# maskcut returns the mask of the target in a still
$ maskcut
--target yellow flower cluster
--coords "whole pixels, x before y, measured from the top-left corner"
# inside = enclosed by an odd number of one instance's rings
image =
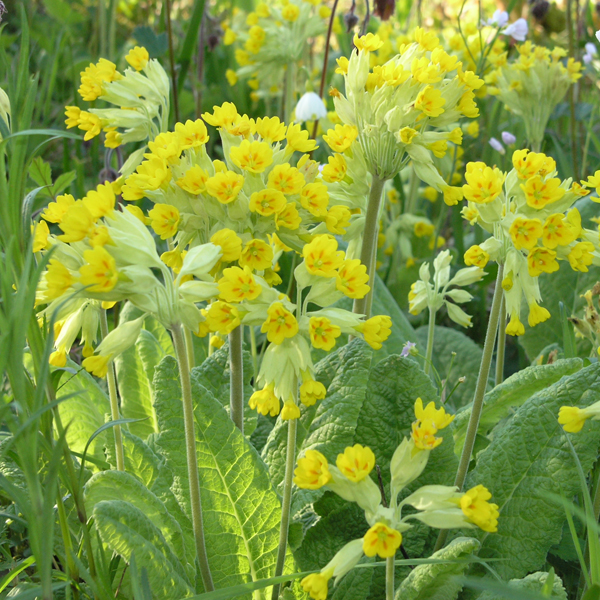
[[[549,312],[538,304],[541,300],[538,278],[542,273],[552,273],[559,270],[558,260],[568,261],[572,269],[587,272],[589,264],[600,264],[598,232],[582,227],[581,215],[573,203],[590,192],[583,186],[568,179],[563,181],[556,177],[556,165],[554,160],[544,154],[524,150],[515,151],[512,158],[513,170],[507,174],[480,163],[468,163],[463,194],[470,204],[462,210],[463,216],[473,224],[477,223],[492,235],[483,244],[470,247],[465,254],[465,264],[484,267],[490,259],[505,265],[503,286],[510,321],[506,330],[509,335],[523,335],[524,327],[520,320],[521,303],[524,296],[529,308],[528,322],[531,327],[549,318]],[[595,181],[587,181],[583,185],[591,185]]]
[[[375,456],[371,449],[360,444],[348,447],[338,455],[333,466],[319,450],[308,449],[298,461],[293,482],[300,488],[313,490],[325,488],[352,502],[356,502],[364,512],[369,528],[363,537],[347,543],[319,573],[307,576],[301,582],[303,589],[315,600],[327,599],[329,580],[341,578],[355,566],[363,556],[389,558],[394,556],[402,543],[402,533],[411,528],[410,520],[415,519],[435,528],[467,528],[478,527],[491,533],[497,530],[499,512],[498,506],[489,502],[492,494],[481,484],[462,494],[455,487],[440,486],[423,486],[398,503],[398,493],[424,471],[430,453],[442,440],[433,436],[437,431],[448,426],[454,418],[430,401],[425,407],[419,397],[415,403],[415,420],[410,440],[405,438],[393,455],[390,467],[392,484],[392,491],[389,507],[382,504],[381,493],[371,474],[376,462]],[[402,518],[402,508],[408,504],[418,511]]]

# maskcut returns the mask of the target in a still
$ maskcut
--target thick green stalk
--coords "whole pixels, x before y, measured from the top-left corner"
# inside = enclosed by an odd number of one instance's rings
[[[98,24],[98,49],[100,57],[107,57],[107,13],[106,0],[98,0],[97,4]]]
[[[483,406],[483,401],[488,380],[495,343],[503,294],[502,284],[504,265],[498,265],[498,270],[493,299],[490,313],[482,357],[473,403],[462,452],[454,484],[459,490],[463,488],[472,454]],[[434,551],[439,550],[445,542],[447,535],[447,530],[441,530]]]
[[[250,332],[251,350],[253,365],[253,378],[255,383],[258,375],[258,356],[256,340],[256,336],[254,326],[250,326]]]
[[[286,454],[286,463],[282,504],[282,514],[280,534],[276,567],[274,576],[277,577],[283,574],[286,555],[289,527],[294,464],[295,466],[296,450],[297,419],[291,419],[288,423],[288,432]],[[272,596],[272,600],[279,600],[280,584],[276,584],[273,588]]]
[[[244,429],[244,406],[243,383],[243,358],[242,354],[243,326],[239,325],[229,335],[230,378],[230,417],[238,429],[243,433]]]
[[[172,329],[173,340],[180,373],[182,396],[186,450],[192,519],[198,562],[205,591],[214,591],[214,586],[207,555],[204,534],[201,502],[198,464],[197,460],[192,391],[190,373],[185,341],[181,327],[178,323]]]
[[[394,600],[395,590],[394,588],[395,584],[394,577],[395,579],[395,571],[394,560],[395,556],[386,558],[386,600]]]
[[[294,99],[296,72],[296,64],[293,62],[289,62],[287,66],[285,85],[284,119],[285,123],[291,123],[292,114],[295,108]]]
[[[110,361],[108,368],[106,377],[109,395],[111,414],[111,418],[114,422],[120,418],[118,400],[114,363]],[[114,435],[117,470],[124,471],[124,455],[121,429],[120,425],[116,425],[112,428]],[[102,309],[101,313],[100,324],[101,333],[103,339],[109,334],[106,311]]]
[[[499,318],[498,339],[497,348],[496,363],[495,384],[496,386],[503,382],[504,378],[505,351],[506,347],[506,312],[504,295],[502,295],[502,299]]]
[[[193,342],[192,335],[191,331],[185,327],[184,331],[184,335],[186,347],[186,351],[188,359],[188,364],[191,371],[195,366],[195,355]]]
[[[435,332],[435,325],[436,311],[429,308],[429,317],[428,332],[427,343],[426,356],[424,368],[425,375],[429,375],[431,371],[432,358],[434,342]]]
[[[362,263],[369,269],[369,285],[371,289],[369,293],[364,298],[355,300],[353,311],[357,314],[365,314],[367,318],[371,317],[369,308],[370,302],[369,296],[373,295],[375,280],[375,270],[372,266],[373,262],[373,256],[377,249],[377,244],[379,217],[383,189],[385,181],[376,175],[373,175],[365,220],[365,226],[363,234],[363,241],[360,258]]]
[[[174,110],[174,114],[176,122],[180,122],[179,105],[178,97],[177,76],[175,66],[175,61],[171,20],[171,0],[165,0],[165,17],[168,39],[169,56],[171,76]]]

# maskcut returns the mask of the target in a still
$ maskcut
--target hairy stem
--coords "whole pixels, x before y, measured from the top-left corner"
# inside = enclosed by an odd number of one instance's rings
[[[482,357],[473,403],[462,452],[454,484],[458,489],[462,490],[468,471],[483,406],[483,401],[488,380],[494,348],[503,294],[502,284],[504,265],[498,265],[498,270],[494,293],[488,324]],[[445,542],[447,535],[447,530],[441,530],[434,551],[439,550]]]
[[[365,226],[363,234],[363,240],[360,259],[363,264],[369,269],[369,281],[370,291],[364,298],[355,300],[353,309],[355,314],[365,314],[368,319],[370,317],[369,302],[369,297],[373,294],[375,279],[375,270],[372,266],[373,264],[373,256],[377,249],[377,241],[380,209],[383,189],[385,181],[376,175],[373,175],[365,220]]]
[[[173,37],[171,21],[171,0],[165,0],[165,17],[168,39],[169,56],[172,84],[172,88],[174,109],[174,113],[176,122],[180,121],[178,96],[177,77],[175,67],[175,60],[173,42]]]
[[[291,499],[292,493],[293,473],[296,455],[296,447],[297,419],[291,419],[288,423],[288,432],[286,454],[286,462],[282,506],[282,513],[280,535],[277,558],[275,573],[275,577],[282,575],[284,567],[287,547],[290,517]],[[280,584],[276,584],[273,588],[272,595],[272,600],[279,600]]]
[[[111,419],[114,421],[120,419],[114,362],[110,361],[107,372],[106,377],[109,395],[111,414]],[[112,428],[114,435],[116,460],[117,466],[117,470],[124,471],[124,455],[121,431],[120,425],[116,425]],[[105,338],[108,334],[108,324],[106,310],[101,310],[100,326],[102,337]]]
[[[206,550],[204,535],[196,446],[191,379],[184,335],[181,329],[181,325],[177,324],[172,329],[173,340],[180,373],[182,396],[186,450],[192,519],[192,523],[200,572],[205,591],[213,591],[214,587]]]
[[[239,324],[229,335],[230,378],[230,418],[239,430],[243,433],[244,429],[244,407],[243,384],[243,359],[242,354],[243,326]]]
[[[395,590],[394,588],[395,584],[395,571],[394,560],[395,556],[386,558],[386,600],[394,600]]]
[[[435,332],[436,311],[429,307],[429,317],[428,332],[427,343],[426,356],[424,368],[425,375],[429,375],[431,371],[431,367]]]
[[[190,370],[194,368],[195,364],[195,355],[193,342],[192,335],[191,331],[185,327],[184,331],[184,335],[189,368]]]
[[[495,384],[496,386],[503,382],[504,378],[505,348],[506,350],[506,312],[504,295],[502,295],[502,299],[500,311],[498,333],[495,380]]]

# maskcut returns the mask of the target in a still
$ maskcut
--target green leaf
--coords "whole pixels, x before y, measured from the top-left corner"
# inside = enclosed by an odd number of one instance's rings
[[[420,565],[414,568],[398,588],[395,596],[396,600],[455,600],[463,585],[456,580],[456,576],[463,574],[469,563],[449,563],[447,564],[438,564]],[[432,558],[441,559],[452,559],[468,557],[478,550],[480,545],[477,539],[460,537],[455,539],[448,545],[432,555]]]
[[[140,419],[140,421],[129,426],[131,433],[145,440],[150,434],[158,431],[155,412],[152,403],[153,388],[152,383],[155,368],[165,355],[163,350],[156,338],[148,331],[143,329],[134,345],[115,358],[115,364],[117,380],[121,402],[121,414],[126,417]]]
[[[134,552],[136,562],[140,569],[146,568],[150,585],[154,596],[161,600],[186,597],[193,593],[183,567],[177,557],[173,552],[161,532],[142,511],[131,503],[119,500],[101,501],[94,506],[93,515],[101,540],[112,550],[120,555],[129,563]]]
[[[77,174],[76,171],[68,171],[70,172],[63,173],[57,178],[52,187],[52,194],[55,195],[61,194],[75,179]]]
[[[39,186],[48,186],[52,184],[52,174],[50,165],[38,156],[32,160],[31,164],[28,171],[29,177]]]
[[[486,394],[478,430],[479,435],[486,434],[513,410],[519,407],[534,394],[554,384],[563,377],[578,372],[583,366],[583,361],[577,358],[572,359],[560,360],[548,365],[535,365],[522,370],[507,379]],[[458,413],[453,424],[453,433],[455,441],[455,451],[458,455],[462,449],[471,412],[470,405]]]
[[[500,513],[497,533],[481,532],[478,536],[483,545],[479,555],[483,558],[490,557],[503,559],[494,566],[504,579],[521,577],[543,565],[549,548],[560,540],[565,517],[564,508],[550,500],[548,494],[560,490],[568,500],[579,492],[579,480],[573,476],[574,466],[568,439],[557,421],[558,409],[564,405],[587,406],[600,399],[600,364],[594,364],[561,380],[529,398],[505,425],[497,429],[489,446],[478,455],[477,465],[469,475],[467,488],[481,484],[489,489]],[[584,472],[588,472],[595,460],[600,439],[600,426],[596,423],[586,424],[582,432],[570,437],[581,462]]]
[[[433,365],[437,371],[442,381],[446,380],[445,389],[446,395],[450,393],[461,377],[466,377],[465,382],[458,385],[448,402],[453,406],[457,408],[469,403],[473,400],[483,350],[470,338],[461,332],[447,327],[435,326],[435,332],[433,354]],[[416,330],[416,339],[422,355],[424,354],[427,346],[427,332],[428,328],[424,326]],[[452,353],[456,353],[453,359]]]
[[[587,590],[582,599],[583,600],[600,600],[600,585],[596,584],[593,584],[591,588]]]
[[[341,579],[331,591],[330,600],[368,600],[370,589],[373,576],[373,569],[354,569]]]
[[[159,475],[160,469],[160,459],[148,445],[140,438],[132,434],[124,428],[121,431],[123,443],[125,471],[139,478],[146,487],[150,488]],[[106,448],[107,461],[114,467],[116,467],[115,449],[113,444],[108,444]]]
[[[69,363],[72,367],[79,369],[75,375],[65,374],[62,379],[60,387],[57,394],[58,398],[71,395],[70,397],[59,404],[58,408],[63,425],[68,426],[66,438],[70,449],[76,452],[83,453],[89,439],[105,422],[105,415],[111,412],[108,398],[93,378],[84,370],[73,363]],[[112,438],[112,431],[98,436],[92,441],[88,450],[88,455],[99,461],[104,461],[105,457],[103,449],[108,440],[107,435]]]
[[[542,597],[543,591],[549,574],[545,572],[537,572],[529,575],[522,579],[513,579],[508,583],[508,587],[514,590],[524,591],[539,592]],[[544,597],[560,600],[567,600],[567,594],[559,577],[554,575],[551,592]],[[506,596],[489,591],[484,591],[476,600],[504,600]]]
[[[225,344],[222,348],[213,353],[210,357],[206,358],[200,366],[193,369],[193,376],[218,399],[229,414],[230,406],[230,386],[229,345]],[[254,390],[250,384],[253,374],[253,368],[251,356],[248,352],[244,350],[243,355],[244,412],[244,433],[249,437],[256,427],[257,419],[257,412],[249,407],[249,399]]]
[[[550,274],[542,274],[539,278],[540,293],[543,299],[543,306],[549,310],[551,315],[548,320],[531,328],[526,325],[525,335],[519,337],[519,341],[531,361],[547,346],[553,343],[557,343],[562,347],[563,337],[560,314],[559,302],[563,301],[567,316],[577,315],[581,317],[582,309],[586,303],[585,299],[580,296],[595,284],[599,276],[594,268],[586,273],[573,271],[568,263],[562,262],[558,272]]]
[[[150,26],[136,26],[133,32],[133,36],[138,43],[147,49],[151,58],[158,58],[167,52],[168,44],[167,32],[163,32],[157,35]]]
[[[269,577],[274,571],[279,534],[280,502],[271,484],[266,467],[254,449],[232,422],[219,402],[198,380],[195,373],[192,380],[195,409],[195,427],[197,452],[200,474],[203,515],[208,557],[216,587],[225,587]],[[165,457],[174,476],[173,491],[187,514],[190,515],[181,395],[177,364],[173,358],[167,357],[157,366],[154,383],[156,391],[155,405],[160,431],[153,444]]]
[[[99,502],[116,500],[129,503],[140,510],[162,534],[167,544],[185,566],[189,562],[193,574],[193,562],[186,558],[185,548],[182,541],[182,531],[176,520],[171,516],[163,503],[142,483],[135,476],[128,473],[111,470],[95,474],[87,483],[85,487],[85,503],[89,514]]]

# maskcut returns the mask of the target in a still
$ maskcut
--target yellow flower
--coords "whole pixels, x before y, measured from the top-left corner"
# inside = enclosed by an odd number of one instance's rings
[[[294,472],[294,482],[300,489],[319,489],[331,481],[332,477],[329,471],[327,460],[324,455],[315,450],[307,450],[304,457],[299,459],[297,463],[297,467]]]
[[[256,281],[249,267],[241,268],[235,266],[224,269],[222,278],[218,281],[219,297],[226,302],[240,302],[244,300],[253,300],[259,296],[261,292],[261,287]]]
[[[443,107],[447,101],[442,96],[441,91],[428,84],[424,89],[420,91],[415,101],[414,108],[421,111],[425,115],[431,117],[439,117],[444,111]]]
[[[506,332],[508,335],[517,336],[524,335],[525,331],[524,326],[521,322],[517,314],[513,314],[506,328]]]
[[[325,185],[319,182],[313,182],[305,185],[302,189],[300,195],[300,202],[302,206],[312,214],[317,217],[326,215],[329,201],[329,196],[327,188]]]
[[[563,429],[567,432],[572,433],[576,433],[580,432],[587,419],[593,416],[584,410],[577,407],[565,406],[560,408],[558,419],[559,424],[563,425]]]
[[[512,160],[513,165],[517,172],[519,179],[527,180],[534,176],[542,169],[546,156],[540,153],[531,152],[527,149],[523,149],[521,150],[517,150],[513,153]]]
[[[346,177],[347,169],[347,164],[343,154],[336,154],[328,158],[328,164],[323,167],[322,172],[323,180],[329,183],[333,183],[341,181]]]
[[[394,556],[402,542],[402,536],[400,532],[389,527],[385,523],[378,522],[370,528],[364,536],[363,545],[363,550],[366,556],[371,557],[377,555],[381,558],[388,558]]]
[[[300,10],[298,6],[291,3],[291,2],[282,8],[281,15],[283,19],[289,22],[294,22],[299,18]]]
[[[66,367],[67,359],[66,350],[63,348],[59,348],[58,350],[52,353],[49,358],[49,364],[58,368]]]
[[[211,330],[224,334],[228,334],[240,324],[240,316],[237,308],[233,305],[221,301],[217,301],[211,303],[206,316],[207,323]]]
[[[87,208],[95,220],[111,214],[113,212],[115,204],[115,195],[112,186],[108,181],[104,184],[98,185],[96,190],[91,190],[82,201],[83,205]]]
[[[147,50],[143,47],[136,46],[131,49],[125,58],[128,64],[132,67],[137,71],[143,70],[146,66],[149,60],[149,54]]]
[[[170,268],[177,274],[179,273],[183,265],[183,255],[181,251],[177,249],[170,251],[164,252],[160,257],[163,263]]]
[[[238,235],[233,230],[226,228],[218,230],[210,239],[210,242],[220,247],[222,251],[221,261],[225,263],[238,260],[241,255],[242,249],[242,242]]]
[[[490,492],[482,485],[478,485],[465,493],[460,499],[460,506],[467,519],[485,531],[490,532],[496,532],[497,530],[499,512],[496,504],[488,502],[492,497]]]
[[[447,414],[443,406],[437,410],[433,401],[429,402],[426,407],[423,407],[423,403],[421,398],[417,398],[414,407],[415,415],[418,421],[423,421],[427,420],[431,422],[437,430],[445,429],[454,419],[454,415]]]
[[[259,271],[271,267],[274,256],[273,251],[270,245],[263,241],[258,239],[253,239],[246,244],[239,259],[239,264],[243,267],[248,266],[250,269]]]
[[[243,140],[239,147],[232,147],[230,150],[230,156],[233,163],[241,169],[256,174],[262,173],[273,161],[273,152],[271,146],[265,142]]]
[[[470,266],[476,266],[482,268],[486,266],[490,258],[489,253],[484,250],[478,245],[473,245],[465,252],[464,257],[465,265]]]
[[[415,236],[419,238],[432,236],[435,231],[435,227],[431,224],[424,221],[418,221],[414,224],[413,228]]]
[[[335,569],[330,569],[323,573],[314,573],[309,575],[302,579],[301,584],[304,591],[309,594],[313,600],[326,600],[328,591],[328,583],[332,576]]]
[[[439,46],[439,40],[435,33],[431,31],[427,31],[420,27],[416,27],[413,33],[415,41],[419,44],[423,50],[427,51],[431,51]]]
[[[373,349],[378,350],[382,347],[382,343],[387,340],[391,333],[392,322],[390,317],[386,315],[373,316],[357,327],[357,330],[363,334],[365,340]]]
[[[232,45],[236,40],[237,36],[234,31],[230,28],[228,28],[225,32],[225,34],[223,38],[223,44],[226,46]]]
[[[32,251],[35,253],[47,248],[48,246],[48,238],[50,234],[48,226],[46,221],[41,220],[34,226],[32,226],[33,232],[33,236]]]
[[[51,223],[60,223],[71,207],[75,204],[75,200],[73,196],[69,194],[66,194],[57,196],[55,201],[50,203],[42,214],[42,218]]]
[[[184,177],[178,179],[176,183],[182,189],[194,195],[198,195],[206,191],[206,183],[209,178],[209,174],[198,165],[194,165],[185,173]]]
[[[514,221],[509,230],[510,235],[514,245],[517,250],[524,249],[530,250],[536,245],[537,241],[542,235],[542,227],[540,219],[530,219],[519,217],[517,217]]]
[[[192,148],[199,148],[208,142],[209,138],[206,126],[200,118],[194,121],[188,120],[183,124],[178,122],[175,126],[175,132],[177,141],[181,150],[186,150]]]
[[[478,121],[473,121],[466,127],[466,131],[467,133],[470,137],[477,138],[479,135],[479,125]]]
[[[314,236],[312,241],[304,246],[303,251],[303,255],[306,267],[309,273],[323,277],[336,277],[336,271],[342,264],[344,260],[344,253],[337,250],[338,244],[334,237],[325,234]]]
[[[375,466],[375,456],[371,449],[358,444],[356,444],[352,447],[346,447],[343,453],[338,455],[336,462],[337,467],[346,478],[357,483],[366,478]]]
[[[270,216],[283,210],[286,205],[286,199],[282,192],[275,189],[264,189],[258,192],[254,192],[251,196],[249,205],[250,211],[255,212],[266,217]]]
[[[382,47],[384,43],[378,35],[370,33],[359,37],[357,34],[354,35],[353,42],[358,51],[373,52],[377,50]]]
[[[457,106],[457,110],[461,113],[468,118],[475,118],[479,116],[479,111],[476,103],[474,98],[475,98],[474,92],[469,90],[463,94]]]
[[[274,388],[273,384],[266,386],[261,390],[253,393],[249,400],[249,405],[251,409],[256,409],[261,414],[266,416],[268,414],[273,417],[279,414],[280,410],[280,402],[273,392]]]
[[[335,70],[335,73],[343,75],[346,75],[348,72],[348,68],[349,62],[348,58],[347,58],[343,56],[335,60],[338,66],[337,66]]]
[[[326,135],[323,136],[323,140],[327,143],[334,152],[341,153],[347,150],[352,144],[358,136],[358,129],[354,126],[345,124],[343,125],[336,125],[334,129],[329,129]]]
[[[300,418],[301,415],[299,406],[292,400],[290,399],[286,401],[285,400],[283,408],[281,412],[281,420],[291,420]]]
[[[329,352],[336,344],[336,340],[341,334],[341,330],[339,326],[333,325],[329,319],[325,317],[311,317],[309,324],[309,334],[313,347],[322,349]]]
[[[81,77],[81,84],[78,90],[83,100],[87,102],[92,102],[104,93],[104,84],[122,78],[121,74],[117,72],[115,64],[105,59],[101,58],[97,64],[91,63],[84,71],[80,73]]]
[[[73,284],[75,279],[68,268],[56,259],[51,258],[44,278],[46,289],[44,295],[44,301],[51,301],[63,295]]]
[[[326,395],[326,387],[321,383],[316,381],[309,377],[307,377],[300,387],[300,399],[303,404],[308,407],[313,405],[317,402],[315,401],[324,399]]]
[[[148,212],[148,215],[151,219],[151,227],[163,240],[172,237],[177,233],[177,229],[180,221],[180,215],[178,209],[172,205],[164,204],[155,204],[154,208]]]
[[[432,450],[441,444],[443,440],[443,438],[434,437],[438,430],[432,420],[413,421],[411,435],[417,449],[423,450]]]
[[[357,299],[362,299],[370,290],[370,286],[366,284],[369,280],[369,276],[365,265],[363,265],[359,259],[352,259],[348,260],[344,260],[340,266],[336,275],[336,288],[350,298]]]
[[[526,181],[525,185],[521,185],[526,197],[527,205],[533,208],[540,209],[544,208],[547,204],[555,202],[561,199],[565,193],[565,189],[560,187],[561,181],[558,177],[543,181],[539,175],[535,175]]]
[[[76,106],[65,106],[65,114],[67,118],[65,122],[68,129],[75,127],[79,125],[81,112],[82,112],[80,108]]]
[[[202,114],[202,119],[207,123],[215,127],[227,127],[235,123],[239,116],[237,112],[237,109],[233,103],[225,102],[221,107],[213,106],[213,114],[207,113]]]
[[[567,257],[572,268],[574,271],[588,272],[588,266],[592,264],[593,259],[594,245],[590,242],[579,242],[572,248]]]
[[[80,282],[85,286],[90,285],[89,291],[94,292],[107,292],[113,289],[118,280],[118,273],[114,259],[102,246],[98,246],[93,249],[84,252],[84,259],[88,263],[79,268],[80,278]]]
[[[98,115],[81,110],[79,118],[78,128],[86,132],[84,136],[84,141],[88,141],[99,135],[102,130],[104,123]]]
[[[290,124],[287,129],[286,137],[287,143],[286,151],[288,154],[294,151],[297,151],[305,153],[311,152],[317,148],[315,140],[310,139],[308,131],[302,129],[300,124]]]
[[[220,335],[214,334],[210,336],[209,345],[213,348],[218,349],[222,347],[224,345],[225,341]]]
[[[91,373],[97,377],[102,378],[106,376],[108,371],[108,364],[112,355],[99,355],[97,356],[91,356],[83,360],[82,365],[87,371]]]
[[[529,306],[529,310],[528,321],[530,327],[533,327],[540,323],[545,321],[550,318],[550,314],[548,310],[544,308],[539,306],[534,300]]]
[[[268,341],[277,344],[281,344],[286,338],[290,338],[298,333],[298,324],[294,315],[284,307],[281,302],[275,302],[267,309],[267,320],[261,325],[261,333],[267,333],[267,337]]]
[[[226,171],[217,173],[206,181],[206,190],[208,194],[214,197],[223,204],[227,204],[236,199],[244,184],[244,177],[232,171]]]
[[[295,203],[291,202],[286,204],[282,211],[277,214],[275,220],[277,229],[284,227],[291,230],[296,230],[302,222],[301,218],[296,207]]]
[[[463,186],[464,197],[468,200],[477,203],[489,203],[496,199],[502,191],[502,186],[504,181],[504,177],[501,171],[496,168],[492,169],[482,162],[471,162],[467,164],[465,177],[467,184]]]
[[[464,194],[463,189],[459,187],[447,186],[443,186],[443,197],[445,204],[449,206],[453,206],[463,199]]]
[[[555,272],[560,268],[556,260],[556,252],[542,247],[535,247],[530,250],[527,260],[528,264],[528,272],[533,277],[539,276],[542,272],[549,273]]]
[[[346,233],[346,229],[350,224],[352,214],[347,207],[340,205],[336,205],[329,209],[325,217],[325,221],[328,231],[335,235],[342,235]]]
[[[235,86],[238,81],[238,77],[235,71],[231,69],[227,69],[225,73],[225,76],[228,82],[231,87]],[[227,37],[227,33],[226,31],[225,37]]]
[[[268,179],[267,186],[286,195],[291,195],[298,194],[306,183],[303,174],[296,168],[291,166],[287,163],[275,166],[269,174]]]
[[[60,229],[65,233],[57,238],[66,243],[76,242],[85,239],[94,228],[95,220],[92,215],[82,202],[78,202],[71,206],[59,224]]]
[[[284,123],[282,123],[278,117],[265,117],[256,119],[256,133],[265,141],[269,143],[274,143],[285,139],[286,135],[286,127]]]

